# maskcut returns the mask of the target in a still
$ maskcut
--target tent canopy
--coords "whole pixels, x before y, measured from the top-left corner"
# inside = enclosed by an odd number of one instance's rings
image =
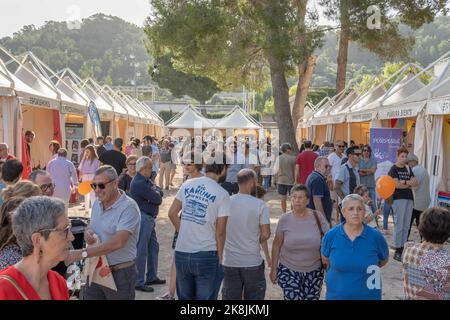
[[[263,127],[258,122],[254,118],[247,114],[237,105],[229,114],[214,123],[214,127],[218,129],[259,129]]]
[[[166,126],[168,128],[173,128],[173,129],[177,128],[194,129],[195,123],[201,123],[203,129],[213,128],[213,125],[210,120],[205,118],[191,106],[188,106],[180,113],[168,122]]]

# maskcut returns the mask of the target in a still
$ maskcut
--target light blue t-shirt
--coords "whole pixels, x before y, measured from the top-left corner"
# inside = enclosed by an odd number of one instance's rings
[[[121,196],[111,207],[104,210],[102,205],[97,198],[93,205],[90,224],[95,234],[97,234],[103,243],[116,234],[116,232],[122,230],[127,231],[131,234],[127,242],[124,247],[106,255],[109,265],[114,265],[135,260],[137,255],[137,243],[139,238],[141,215],[137,203],[131,198],[127,196],[121,190]]]
[[[326,297],[327,300],[381,300],[381,272],[378,266],[379,262],[387,259],[389,255],[389,251],[387,243],[383,235],[375,228],[365,225],[361,234],[352,242],[343,229],[344,224],[341,223],[330,230],[323,238],[321,250],[322,255],[329,259],[329,267],[326,273],[326,284],[327,288]]]

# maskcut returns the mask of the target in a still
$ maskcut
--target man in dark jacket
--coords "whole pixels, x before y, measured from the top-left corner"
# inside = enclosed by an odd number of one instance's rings
[[[137,254],[136,263],[138,271],[136,290],[147,292],[152,292],[155,290],[149,285],[165,284],[166,281],[158,278],[157,276],[159,245],[156,235],[155,225],[155,221],[158,211],[158,209],[162,202],[163,193],[160,189],[156,187],[150,179],[152,171],[153,164],[151,159],[147,157],[140,157],[136,163],[136,175],[133,179],[130,186],[130,195],[137,203],[141,212],[141,222],[139,238],[137,246]],[[147,274],[145,272],[147,265]]]

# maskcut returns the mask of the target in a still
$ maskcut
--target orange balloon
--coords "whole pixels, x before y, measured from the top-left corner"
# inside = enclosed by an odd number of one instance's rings
[[[78,187],[78,193],[81,195],[87,195],[91,190],[91,186],[89,185],[93,182],[91,181],[83,181],[85,182],[81,182]]]
[[[380,197],[384,199],[385,200],[387,199],[394,194],[396,186],[394,179],[389,176],[385,175],[380,177],[377,181],[376,186],[376,190]]]

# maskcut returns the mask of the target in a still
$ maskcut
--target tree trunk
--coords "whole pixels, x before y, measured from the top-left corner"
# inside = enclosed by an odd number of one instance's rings
[[[340,16],[341,30],[340,35],[339,48],[337,60],[337,66],[336,89],[336,94],[344,90],[346,83],[346,74],[348,53],[349,39],[349,13],[348,0],[340,0]]]
[[[295,130],[293,126],[289,102],[289,89],[287,83],[283,64],[277,57],[270,53],[269,52],[268,57],[270,68],[271,81],[273,90],[274,104],[279,132],[279,140],[280,144],[287,142],[291,144],[294,153],[298,153],[298,146],[296,140]]]
[[[297,86],[296,94],[293,106],[292,113],[292,119],[294,128],[298,128],[297,127],[299,120],[303,117],[304,113],[304,108],[306,104],[309,88],[312,77],[313,72],[317,61],[317,56],[312,55],[308,57],[307,61],[301,64],[298,69],[299,76],[299,80]]]

